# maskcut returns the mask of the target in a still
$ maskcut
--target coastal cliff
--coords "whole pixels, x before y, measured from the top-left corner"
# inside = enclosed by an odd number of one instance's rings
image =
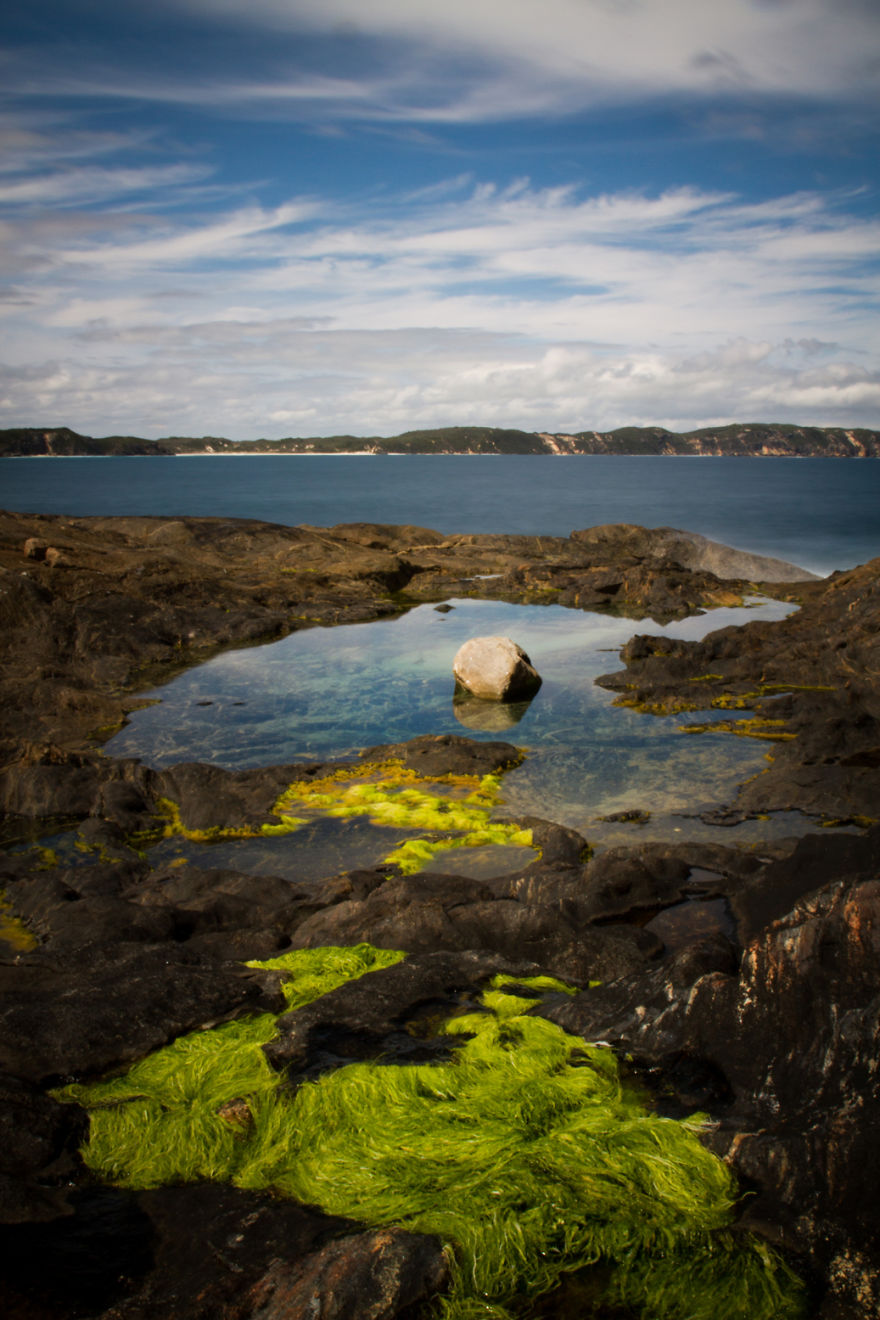
[[[90,437],[64,427],[25,427],[0,430],[0,456],[163,456],[201,454],[374,454],[617,455],[781,457],[880,457],[880,431],[860,428],[810,427],[779,423],[736,423],[678,433],[659,427],[625,427],[606,432],[587,430],[574,433],[529,432],[495,427],[451,427],[409,431],[393,437],[360,437],[352,435],[234,441],[221,437],[166,437],[154,441],[132,436]]]

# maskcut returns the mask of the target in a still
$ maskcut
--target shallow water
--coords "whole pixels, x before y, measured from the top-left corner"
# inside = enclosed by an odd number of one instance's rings
[[[781,602],[757,600],[744,609],[721,609],[663,626],[564,608],[451,598],[448,613],[426,604],[392,621],[300,631],[269,645],[226,653],[144,695],[156,703],[131,715],[129,724],[105,746],[111,756],[135,756],[156,767],[193,759],[237,768],[348,756],[372,745],[409,739],[420,734],[460,733],[483,740],[502,738],[525,750],[524,762],[504,776],[501,811],[512,816],[534,815],[576,828],[595,845],[679,836],[749,843],[804,832],[804,819],[794,816],[719,830],[696,819],[698,813],[732,801],[739,783],[764,768],[767,743],[724,733],[682,734],[681,727],[713,719],[712,711],[655,717],[613,705],[613,694],[595,685],[596,676],[619,669],[619,649],[636,631],[697,639],[717,628],[756,619],[782,619],[793,607]],[[326,821],[286,838],[213,845],[210,863],[310,878],[355,865],[375,864],[403,834],[354,822]],[[512,707],[489,703],[455,705],[451,660],[467,637],[499,634],[512,636],[529,654],[545,681],[533,701]],[[168,857],[203,855],[199,846],[175,838],[162,846]],[[646,823],[607,822],[600,818],[633,809],[650,815]],[[485,865],[510,871],[503,853],[495,851]],[[454,869],[465,863],[459,851]],[[442,856],[432,867],[444,869]]]

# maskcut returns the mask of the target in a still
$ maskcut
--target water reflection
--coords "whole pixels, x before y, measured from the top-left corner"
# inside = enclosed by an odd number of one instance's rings
[[[468,693],[457,690],[453,696],[453,714],[460,724],[470,731],[503,735],[520,723],[531,705],[531,701],[509,702],[485,700]]]

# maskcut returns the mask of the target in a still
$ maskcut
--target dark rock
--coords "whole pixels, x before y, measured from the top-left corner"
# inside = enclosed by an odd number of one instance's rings
[[[424,735],[402,743],[380,745],[365,749],[359,754],[366,760],[400,759],[405,767],[422,776],[429,777],[447,774],[484,776],[516,765],[521,759],[521,751],[511,744],[504,742],[479,742],[460,736],[446,734],[442,735]]]
[[[157,773],[156,795],[171,800],[179,808],[181,820],[189,830],[206,832],[220,828],[258,826],[264,823],[277,823],[277,819],[271,815],[271,806],[291,781],[292,776],[284,766],[238,772],[211,765],[187,762]]]
[[[284,1006],[277,975],[248,969],[234,963],[210,962],[188,953],[184,946],[166,942],[159,944],[85,946],[72,955],[49,958],[40,952],[21,956],[13,963],[0,963],[0,1067],[18,1077],[45,1085],[97,1075],[136,1059],[185,1032],[210,1026],[246,1012],[277,1011]]]
[[[825,886],[829,877],[862,875],[866,878],[880,875],[880,826],[876,826],[861,835],[810,834],[798,841],[790,855],[770,863],[731,892],[731,902],[741,942],[748,943],[773,921],[782,918],[805,896]]]
[[[76,1106],[57,1102],[20,1078],[2,1074],[0,1078],[0,1222],[5,1224],[52,1219],[67,1212],[66,1197],[69,1181],[78,1168],[76,1153],[87,1132],[86,1114]]]
[[[446,1048],[444,1042],[427,1039],[417,1024],[425,1019],[440,1021],[465,1007],[472,1009],[484,984],[496,974],[534,975],[538,969],[534,963],[516,962],[493,953],[467,952],[421,953],[355,981],[348,982],[315,1001],[279,1018],[277,1035],[263,1048],[272,1066],[295,1077],[358,1059],[377,1058],[416,1061]]]
[[[542,857],[519,872],[482,881],[449,874],[427,872],[405,877],[386,871],[358,872],[356,887],[342,879],[317,889],[314,911],[301,920],[292,939],[297,948],[368,941],[382,947],[424,954],[433,950],[478,950],[541,964],[550,974],[575,981],[618,978],[662,952],[662,945],[656,937],[631,925],[597,927],[591,924],[596,916],[608,917],[633,905],[591,903],[583,857],[588,850],[585,840],[574,831],[527,816],[518,823],[531,830]],[[688,876],[690,868],[683,863],[674,871],[678,880]],[[670,903],[679,897],[680,883],[669,892]],[[650,891],[656,905],[656,887]]]
[[[241,1320],[291,1320],[295,1317],[379,1317],[390,1320],[437,1289],[446,1275],[442,1254],[436,1239],[399,1232],[365,1232],[354,1223],[266,1195],[220,1186],[168,1188],[139,1194],[136,1202],[151,1224],[155,1265],[136,1293],[105,1312],[104,1320]]]
[[[66,1216],[43,1223],[26,1223],[4,1227],[5,1262],[0,1282],[0,1303],[10,1320],[74,1320],[96,1316],[135,1286],[153,1265],[154,1234],[152,1224],[133,1194],[111,1188],[91,1187],[73,1190]]]
[[[738,968],[729,946],[696,947],[650,971],[644,971],[543,1011],[566,1029],[605,1039],[661,1073],[666,1060],[699,1060],[728,1083],[731,1101],[711,1144],[791,1225],[791,1241],[828,1283],[839,1315],[871,1314],[878,1302],[876,1262],[880,1259],[874,1168],[880,1113],[877,1062],[880,1037],[880,881],[855,877],[820,888],[754,936]],[[802,865],[812,844],[803,841]]]
[[[93,1187],[73,1193],[71,1216],[50,1224],[24,1225],[8,1230],[9,1263],[0,1292],[8,1315],[51,1316],[58,1320],[97,1315],[107,1320],[287,1320],[312,1317],[334,1320],[401,1320],[446,1284],[447,1264],[437,1239],[393,1229],[366,1232],[352,1222],[267,1196],[214,1184],[135,1193]]]
[[[396,1317],[413,1316],[420,1303],[435,1295],[448,1280],[448,1264],[437,1239],[391,1227],[337,1240],[293,1266],[274,1260],[242,1304],[222,1314],[238,1320],[259,1316],[263,1320],[287,1320],[291,1317],[321,1316],[321,1320],[392,1320]]]

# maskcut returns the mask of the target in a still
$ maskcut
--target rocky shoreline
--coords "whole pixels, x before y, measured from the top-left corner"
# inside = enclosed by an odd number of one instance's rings
[[[854,1320],[880,1308],[880,1239],[875,1218],[880,1010],[880,561],[822,580],[667,529],[595,528],[565,538],[454,536],[414,527],[291,528],[224,519],[69,518],[0,514],[0,613],[3,648],[0,794],[6,843],[0,866],[8,931],[22,942],[0,958],[1,1216],[12,1262],[0,1287],[5,1313],[23,1320],[158,1317],[415,1317],[448,1287],[449,1260],[437,1238],[373,1224],[217,1181],[125,1191],[96,1181],[77,1154],[90,1122],[83,1108],[53,1098],[57,1088],[113,1074],[183,1034],[259,1012],[286,1014],[279,972],[245,965],[290,951],[363,944],[407,953],[406,961],[339,986],[286,1016],[264,1053],[289,1089],[361,1058],[403,1063],[445,1056],[450,1042],[427,1027],[476,1003],[494,976],[562,978],[575,993],[539,995],[532,1013],[586,1041],[610,1044],[670,1116],[710,1115],[702,1136],[746,1189],[735,1230],[778,1248],[808,1284],[808,1316]],[[719,827],[765,812],[803,811],[817,827],[800,838],[743,850],[720,828],[718,843],[647,843],[591,855],[588,840],[549,821],[526,821],[541,854],[519,872],[476,881],[435,871],[404,876],[394,864],[347,872],[309,885],[190,864],[153,866],[146,843],[170,820],[197,839],[278,827],[278,802],[297,785],[351,778],[361,765],[390,767],[401,782],[479,782],[516,761],[515,746],[442,736],[365,750],[358,762],[269,767],[237,772],[190,764],[159,770],[102,755],[101,747],[145,689],[231,645],[268,640],[300,627],[392,617],[414,603],[471,595],[669,619],[740,599],[757,588],[801,605],[787,620],[717,631],[699,643],[673,642],[637,632],[622,654],[625,668],[600,680],[650,719],[652,711],[720,709],[768,739],[769,766],[714,813]],[[727,902],[733,928],[665,943],[647,919],[709,898]],[[522,1308],[522,1316],[634,1316],[633,1309],[587,1309],[580,1275]],[[77,832],[83,865],[60,865],[34,845],[62,822]]]

